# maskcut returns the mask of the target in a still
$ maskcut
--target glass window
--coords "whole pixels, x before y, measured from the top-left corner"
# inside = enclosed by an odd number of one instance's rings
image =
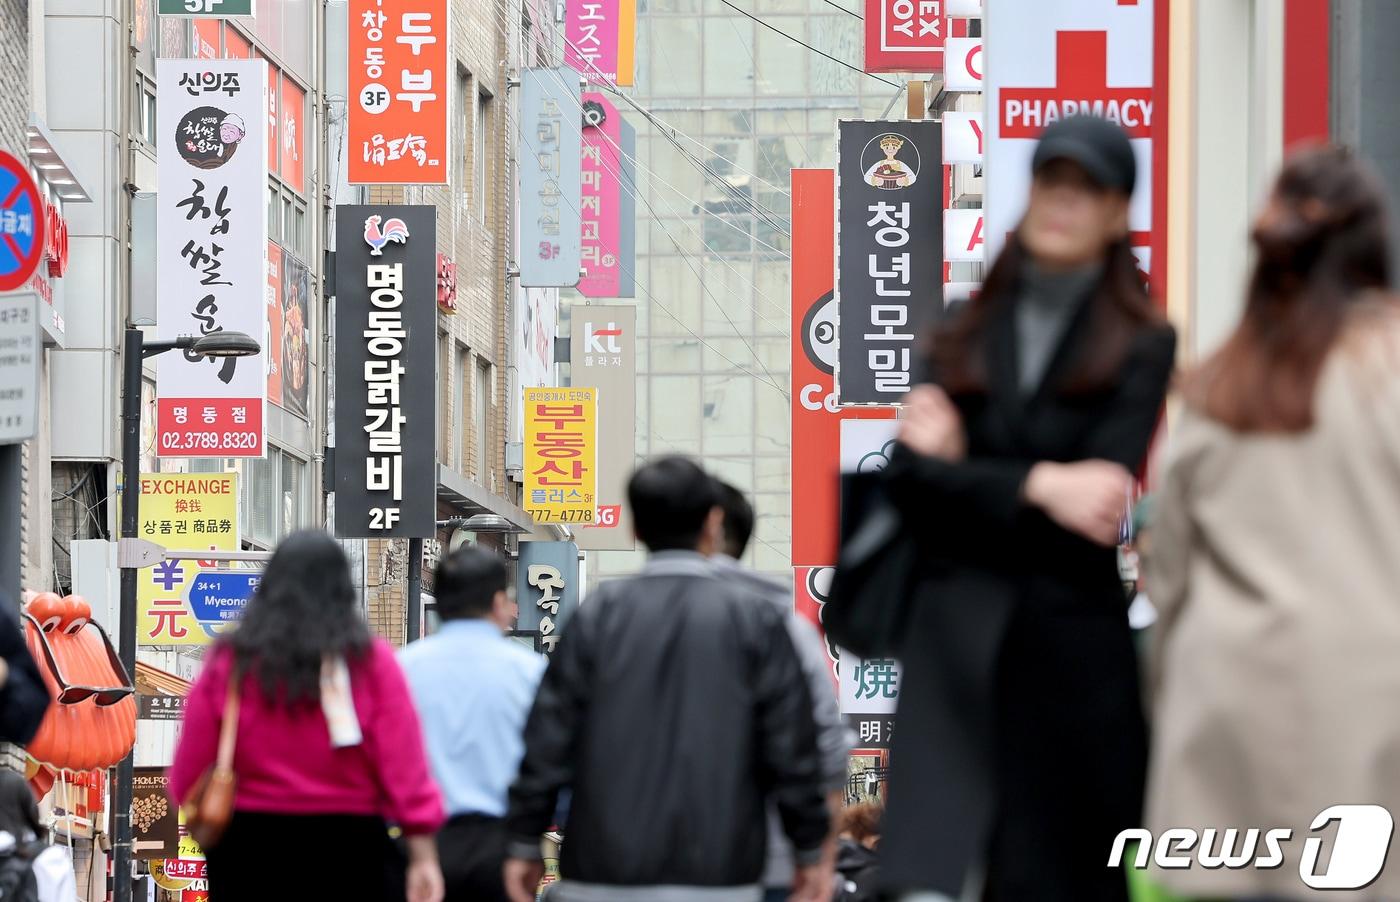
[[[488,447],[487,436],[489,425],[488,419],[489,401],[492,374],[490,363],[483,361],[479,361],[476,374],[475,409],[475,452],[476,458],[475,475],[479,482],[485,483],[485,474],[488,470],[487,451]]]
[[[663,451],[686,454],[698,454],[700,450],[701,422],[700,377],[692,375],[679,376],[651,376],[651,428],[649,432],[653,442],[652,453]]]
[[[278,538],[283,537],[306,524],[306,463],[286,453],[280,453],[281,477],[282,524]]]
[[[767,28],[758,28],[757,57],[760,62],[756,88],[757,93],[771,95],[803,95],[809,89],[806,62],[809,58],[823,59],[784,35],[809,43],[806,34],[806,18],[797,16],[774,16],[765,20],[783,35]]]
[[[649,288],[651,303],[650,335],[659,336],[698,335],[701,327],[700,314],[700,288],[693,272],[681,257],[658,256],[651,259]]]
[[[754,408],[753,404],[754,380],[745,373],[733,376],[706,377],[704,383],[703,409],[704,421],[704,450],[709,454],[752,453],[754,445]]]
[[[275,180],[268,188],[267,212],[268,224],[268,238],[275,241],[282,241],[282,236],[280,227],[281,221],[281,212],[280,193]]]
[[[706,16],[704,20],[704,67],[703,92],[707,97],[752,96],[754,83],[753,44],[754,23],[749,19],[736,16]]]
[[[488,183],[489,153],[487,135],[487,121],[489,96],[479,90],[475,96],[475,106],[473,118],[472,145],[474,175],[473,180],[474,205],[479,219],[485,222],[486,210],[486,187]]]
[[[809,42],[837,59],[849,61],[858,68],[863,57],[863,39],[860,20],[833,10],[831,15],[812,16]],[[846,97],[854,95],[860,90],[860,82],[867,78],[858,72],[815,54],[809,54],[811,62],[811,94],[820,97]],[[888,93],[892,95],[895,89],[890,88]],[[884,88],[876,82],[875,87]]]
[[[653,372],[699,372],[701,365],[701,345],[698,339],[687,337],[681,337],[673,340],[655,341],[651,353],[651,364]]]
[[[244,538],[265,546],[274,545],[278,537],[278,527],[281,522],[278,488],[280,450],[270,448],[266,459],[247,459],[243,470],[245,505],[249,513],[246,527],[243,532]]]
[[[782,455],[756,457],[754,461],[755,479],[754,490],[780,493],[788,493],[791,489],[791,464],[790,457]]]
[[[471,401],[471,384],[468,376],[472,372],[470,352],[463,346],[459,345],[457,354],[458,390],[458,402],[456,406],[456,426],[453,430],[456,445],[453,450],[454,467],[465,474],[467,470],[466,449],[472,421],[467,418],[467,411],[472,410]]]
[[[757,308],[756,331],[762,334],[788,333],[790,327],[788,322],[791,303],[791,267],[787,262],[761,261],[755,265],[757,276],[754,282],[758,290],[753,295]]]
[[[701,69],[701,20],[693,17],[654,17],[650,19],[651,49],[649,56],[637,58],[650,61],[650,74],[645,84],[654,95],[663,97],[694,96],[698,95]],[[687,4],[699,0],[681,0]]]
[[[704,304],[704,335],[729,338],[737,335],[747,337],[753,333],[753,292],[747,280],[752,280],[751,268],[742,261],[728,261],[731,265],[706,261],[702,271],[705,291]]]

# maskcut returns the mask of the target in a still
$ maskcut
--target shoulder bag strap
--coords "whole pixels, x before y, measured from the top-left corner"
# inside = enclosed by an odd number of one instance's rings
[[[235,748],[240,706],[240,684],[242,675],[236,665],[230,673],[218,743],[215,765],[216,769],[229,772],[233,770]]]

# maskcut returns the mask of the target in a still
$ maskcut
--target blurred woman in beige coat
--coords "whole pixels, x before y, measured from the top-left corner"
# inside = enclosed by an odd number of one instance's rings
[[[1202,868],[1200,843],[1183,853],[1193,860],[1188,868],[1154,871],[1154,879],[1181,894],[1214,899],[1303,899],[1314,894],[1299,876],[1308,837],[1321,837],[1323,850],[1336,849],[1337,824],[1313,833],[1312,822],[1329,805],[1373,803],[1400,815],[1400,305],[1388,294],[1387,233],[1381,190],[1366,166],[1341,149],[1308,150],[1288,162],[1252,232],[1258,258],[1242,322],[1227,344],[1186,380],[1145,571],[1148,595],[1159,609],[1152,677],[1155,710],[1147,823],[1156,838],[1169,828],[1216,829],[1208,855],[1219,855],[1225,828],[1238,828],[1233,852],[1245,852],[1250,828],[1260,828],[1254,857],[1267,858],[1263,833],[1272,828],[1291,828],[1282,867]],[[1352,898],[1400,898],[1399,862],[1367,890]],[[1329,851],[1324,850],[1314,871],[1324,873]]]

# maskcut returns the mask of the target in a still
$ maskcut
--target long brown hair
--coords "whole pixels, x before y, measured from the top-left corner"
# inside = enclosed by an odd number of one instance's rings
[[[1089,302],[1084,326],[1088,331],[1082,346],[1089,352],[1078,354],[1058,390],[1065,394],[1083,394],[1112,386],[1134,338],[1143,327],[1164,322],[1147,291],[1127,237],[1107,246],[1103,275]],[[931,376],[951,394],[984,394],[988,390],[987,339],[995,312],[1015,298],[1029,256],[1018,236],[1011,234],[985,279],[980,295],[958,314],[935,331],[930,356]]]
[[[1242,432],[1297,432],[1312,426],[1315,389],[1324,362],[1341,333],[1351,307],[1373,290],[1389,285],[1388,233],[1382,188],[1368,165],[1343,148],[1319,147],[1299,152],[1288,161],[1274,186],[1270,211],[1256,226],[1251,236],[1258,255],[1242,320],[1226,344],[1186,379],[1185,401],[1220,423]]]

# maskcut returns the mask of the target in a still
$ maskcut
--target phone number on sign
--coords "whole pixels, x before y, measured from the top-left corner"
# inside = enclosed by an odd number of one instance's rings
[[[259,446],[260,435],[255,432],[161,432],[160,437],[161,450],[256,450]]]
[[[591,509],[585,510],[566,510],[562,511],[544,510],[535,510],[529,511],[535,520],[542,523],[592,523],[596,513]]]

